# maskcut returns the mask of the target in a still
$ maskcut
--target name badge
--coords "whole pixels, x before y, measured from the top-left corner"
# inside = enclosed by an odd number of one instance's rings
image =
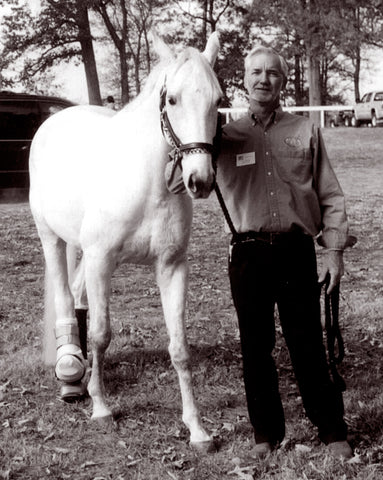
[[[256,162],[255,156],[255,152],[248,152],[250,153],[246,153],[238,154],[236,156],[236,166],[238,167],[250,165],[254,165]]]

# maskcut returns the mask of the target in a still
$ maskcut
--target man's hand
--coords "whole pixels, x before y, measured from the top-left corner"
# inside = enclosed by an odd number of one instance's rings
[[[339,282],[344,273],[343,251],[327,250],[324,259],[323,265],[318,281],[319,283],[323,283],[328,273],[330,276],[330,281],[329,286],[326,293],[330,294],[333,289]]]

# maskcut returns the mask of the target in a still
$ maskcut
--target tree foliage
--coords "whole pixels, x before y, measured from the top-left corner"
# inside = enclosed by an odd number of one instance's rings
[[[14,3],[10,14],[5,16],[3,20],[3,29],[6,33],[6,39],[3,52],[4,56],[14,61],[21,57],[25,58],[20,80],[25,80],[39,73],[60,62],[74,58],[81,58],[85,67],[90,103],[101,104],[101,99],[88,16],[89,0],[46,0],[42,5],[40,13],[37,17],[33,16],[30,10],[23,4]]]
[[[170,45],[193,45],[202,50],[209,34],[217,29],[220,33],[222,49],[216,65],[217,74],[225,93],[226,106],[243,91],[243,58],[254,42],[266,43],[284,55],[290,65],[290,77],[286,92],[286,100],[297,105],[342,102],[342,90],[345,84],[353,89],[358,101],[360,76],[365,60],[362,53],[368,48],[383,48],[383,0],[250,0],[41,0],[42,7],[38,17],[32,15],[25,0],[8,0],[12,12],[3,18],[2,25],[4,41],[0,67],[0,72],[22,60],[21,79],[25,84],[40,72],[47,72],[53,66],[73,59],[84,64],[91,103],[101,103],[93,44],[108,46],[116,52],[119,70],[117,90],[123,104],[140,92],[142,82],[150,70],[153,61],[148,32],[154,26]],[[0,78],[6,80],[4,73]]]
[[[150,72],[152,59],[150,54],[149,41],[148,35],[153,23],[154,19],[165,4],[164,0],[95,0],[93,4],[94,11],[98,13],[103,20],[106,29],[119,57],[121,102],[123,104],[127,103],[131,97],[140,92],[142,79]],[[132,70],[132,75],[128,74]]]
[[[252,23],[258,27],[258,37],[269,39],[270,43],[285,55],[290,62],[292,91],[290,92],[297,105],[305,103],[316,104],[331,102],[336,96],[329,79],[338,78],[353,81],[356,100],[359,98],[359,82],[362,48],[374,45],[382,48],[382,30],[383,12],[381,0],[271,0],[266,3],[259,0],[254,0],[252,6]]]

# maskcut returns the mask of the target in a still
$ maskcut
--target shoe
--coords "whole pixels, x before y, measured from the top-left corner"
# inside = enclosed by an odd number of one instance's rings
[[[343,459],[349,459],[353,457],[353,452],[348,442],[344,440],[345,441],[339,441],[333,442],[328,444],[328,449],[331,455],[336,458]]]
[[[273,451],[273,446],[268,442],[263,442],[255,445],[255,446],[251,452],[251,456],[254,458],[264,458],[268,455]]]

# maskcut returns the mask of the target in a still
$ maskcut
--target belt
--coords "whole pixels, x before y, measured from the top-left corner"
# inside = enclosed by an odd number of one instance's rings
[[[233,245],[238,243],[255,242],[259,242],[266,243],[271,245],[284,244],[304,240],[302,239],[311,238],[311,237],[301,232],[262,232],[248,231],[250,232],[237,233],[232,237],[231,244]]]

